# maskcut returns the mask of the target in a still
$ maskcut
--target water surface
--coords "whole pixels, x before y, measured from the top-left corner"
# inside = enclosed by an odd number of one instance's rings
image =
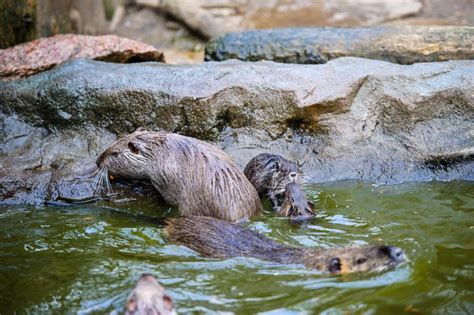
[[[176,210],[150,199],[121,204],[106,203],[68,207],[0,207],[0,314],[32,312],[93,313],[99,314],[122,310],[125,299],[141,273],[148,272],[157,276],[173,298],[178,312],[220,312],[281,314],[306,313],[423,313],[474,313],[474,183],[464,182],[409,184],[393,186],[378,186],[350,182],[306,187],[306,191],[319,210],[316,220],[310,224],[300,227],[289,224],[287,220],[268,212],[246,224],[250,228],[286,244],[326,248],[358,244],[386,243],[404,248],[410,261],[389,271],[341,276],[325,276],[295,265],[280,265],[247,258],[221,260],[202,258],[187,248],[168,244],[164,241],[159,220],[150,219],[177,215]]]

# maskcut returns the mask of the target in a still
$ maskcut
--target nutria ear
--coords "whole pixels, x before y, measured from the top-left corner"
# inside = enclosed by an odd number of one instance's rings
[[[302,162],[299,160],[297,160],[296,163],[298,167],[299,168],[303,167],[306,162],[306,160]]]
[[[281,163],[277,161],[275,164],[275,171],[279,171],[281,166],[280,164]]]
[[[165,309],[166,309],[171,312],[173,309],[173,304],[172,300],[168,295],[164,295],[163,297],[163,301]]]
[[[129,150],[134,154],[138,154],[140,153],[140,149],[138,145],[137,144],[133,142],[129,142],[128,145]]]
[[[131,314],[135,313],[137,309],[137,304],[136,297],[134,294],[134,296],[130,298],[127,300],[126,309],[126,314]]]
[[[338,272],[341,270],[341,263],[339,258],[332,258],[329,264],[328,268],[329,272],[333,273]]]

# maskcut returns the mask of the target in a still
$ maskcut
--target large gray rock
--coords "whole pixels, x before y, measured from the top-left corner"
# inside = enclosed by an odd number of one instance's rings
[[[0,195],[4,202],[41,202],[45,199],[77,198],[90,195],[90,174],[94,169],[94,157],[116,137],[133,131],[138,127],[169,130],[214,142],[233,156],[241,167],[253,156],[261,152],[274,152],[302,162],[310,183],[351,179],[360,179],[380,183],[441,179],[461,179],[474,180],[474,130],[474,61],[456,61],[402,66],[385,62],[354,58],[341,58],[322,65],[301,65],[266,62],[247,63],[234,61],[187,66],[174,66],[155,63],[128,64],[124,65],[82,60],[74,61],[28,78],[0,84],[0,101],[2,112]]]
[[[206,45],[205,60],[210,61],[220,61],[230,59],[236,59],[248,61],[268,60],[287,63],[320,64],[339,57],[360,57],[388,61],[401,64],[466,59],[474,59],[474,27],[436,26],[393,26],[391,27],[352,28],[316,28],[253,30],[236,33],[230,33],[214,39]]]

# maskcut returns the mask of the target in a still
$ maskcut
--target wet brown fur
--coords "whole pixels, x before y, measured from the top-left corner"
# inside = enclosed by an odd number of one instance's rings
[[[204,256],[216,258],[222,258],[244,256],[285,264],[302,264],[309,268],[334,274],[340,274],[384,269],[398,264],[405,260],[405,256],[399,248],[383,245],[374,245],[359,247],[340,248],[319,250],[285,245],[274,241],[254,231],[217,219],[205,217],[184,217],[168,220],[163,234],[170,242],[186,246]]]
[[[125,308],[125,315],[169,315],[176,314],[173,308],[173,304],[171,298],[165,293],[165,289],[161,286],[153,276],[149,274],[143,274],[139,279],[135,287],[130,294],[127,300]]]
[[[264,195],[268,196],[273,205],[274,209],[278,211],[278,204],[277,195],[282,194],[285,192],[286,185],[291,182],[297,182],[302,184],[303,180],[303,173],[295,162],[287,160],[279,155],[267,153],[262,153],[252,158],[247,164],[244,170],[245,175],[256,189],[259,195]]]
[[[303,220],[305,219],[309,219],[314,216],[314,205],[312,202],[308,201],[304,192],[301,188],[299,184],[295,182],[291,182],[286,185],[286,188],[284,198],[281,208],[279,209],[279,213],[285,216],[299,218]]]
[[[109,174],[119,177],[143,180],[149,180],[167,202],[178,206],[182,215],[198,215],[214,217],[233,222],[248,219],[261,211],[261,204],[256,190],[227,154],[215,146],[196,139],[166,132],[149,132],[140,130],[122,138],[115,142],[98,157],[97,164],[99,168],[107,167]]]

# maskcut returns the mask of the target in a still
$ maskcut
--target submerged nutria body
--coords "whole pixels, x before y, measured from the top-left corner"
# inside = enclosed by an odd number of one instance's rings
[[[173,304],[171,299],[165,292],[165,290],[151,274],[143,274],[139,279],[135,287],[127,298],[125,309],[125,315],[171,315],[176,314],[173,308]]]
[[[290,218],[291,221],[305,221],[310,219],[314,217],[314,204],[310,201],[308,201],[305,194],[300,185],[296,182],[291,182],[286,185],[283,203],[282,204],[279,210],[279,213]]]
[[[302,264],[309,268],[329,273],[338,274],[379,270],[405,262],[405,256],[402,250],[396,247],[383,245],[344,248],[326,249],[320,250],[289,246],[274,241],[258,233],[231,223],[208,217],[183,217],[169,220],[165,229],[165,236],[171,242],[186,246],[207,257],[222,258],[244,256],[285,264]]]
[[[200,215],[213,217],[233,222],[248,219],[261,211],[261,204],[256,190],[227,154],[215,146],[196,139],[166,132],[149,132],[140,130],[122,138],[115,142],[98,157],[97,162],[98,169],[105,169],[112,175],[125,178],[144,180],[149,180],[167,202],[178,206],[181,215]]]

